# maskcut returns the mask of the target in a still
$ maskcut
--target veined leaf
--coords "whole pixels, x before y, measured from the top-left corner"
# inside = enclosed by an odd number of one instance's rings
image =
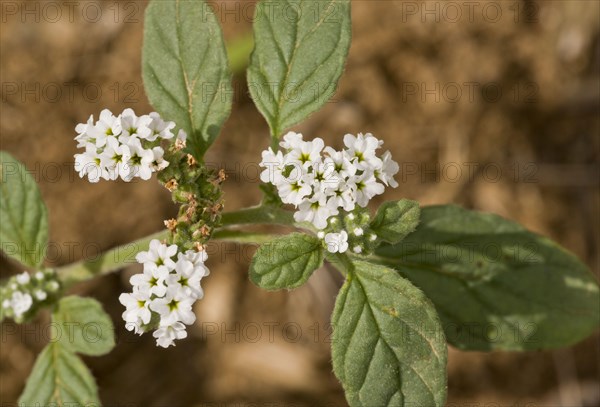
[[[420,211],[419,202],[403,199],[398,201],[386,201],[380,206],[374,219],[371,223],[371,228],[381,239],[390,243],[397,243],[404,239],[408,234],[413,232],[419,223]]]
[[[64,347],[75,352],[93,356],[106,354],[115,346],[114,329],[112,322],[109,316],[103,309],[101,304],[97,301],[91,298],[84,298],[76,296],[69,296],[61,299],[52,315],[54,323],[59,325],[59,329],[60,337],[57,339],[62,343]]]
[[[39,267],[43,262],[48,241],[48,229],[47,210],[35,181],[29,174],[25,166],[5,151],[0,151],[0,249],[9,256],[31,267]]]
[[[295,288],[305,283],[313,272],[323,264],[323,249],[321,241],[315,237],[300,233],[294,233],[261,245],[253,257],[250,267],[250,280],[260,287],[268,290],[289,289]]]
[[[350,45],[351,31],[350,0],[283,0],[278,2],[262,1],[257,4],[254,23],[255,48],[251,56],[248,72],[248,84],[251,95],[256,105],[267,121],[274,137],[279,138],[285,129],[301,121],[324,105],[334,93],[343,69]]]
[[[459,348],[469,350],[535,350],[569,346],[583,339],[600,326],[600,300],[598,283],[589,270],[575,256],[548,239],[528,231],[519,225],[496,215],[466,210],[456,206],[434,206],[421,208],[421,222],[417,229],[398,245],[383,245],[378,248],[376,261],[393,267],[425,292],[435,305],[442,320],[448,342]]]
[[[365,262],[356,262],[354,270],[349,272],[347,279],[338,296],[332,318],[333,328],[332,352],[334,371],[342,383],[349,403],[352,407],[365,406],[417,406],[440,407],[444,405],[446,394],[446,376],[447,348],[440,322],[433,306],[423,293],[391,269]]]
[[[100,406],[96,384],[92,375],[81,359],[65,347],[59,342],[54,342],[47,345],[37,358],[30,376],[27,381],[25,388],[19,400],[19,405],[26,406],[46,406],[50,405],[67,406]]]
[[[145,89],[151,103],[164,118],[175,121],[178,127],[183,128],[188,134],[188,149],[197,159],[201,160],[205,152],[218,135],[225,120],[229,115],[232,102],[231,77],[228,66],[227,55],[220,27],[210,7],[204,0],[180,0],[164,1],[156,0],[151,2],[147,8],[144,26],[144,39],[142,59],[143,76]]]

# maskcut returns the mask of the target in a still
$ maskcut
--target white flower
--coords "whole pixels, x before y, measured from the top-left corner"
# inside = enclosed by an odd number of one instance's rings
[[[86,145],[86,149],[85,153],[79,154],[75,154],[75,169],[81,178],[87,175],[90,182],[94,183],[98,182],[101,178],[109,179],[108,172],[103,164],[105,157],[99,152],[94,144],[88,143]]]
[[[93,115],[90,115],[89,119],[88,119],[87,123],[81,123],[76,126],[75,131],[79,134],[75,138],[76,141],[78,141],[77,148],[84,148],[88,142],[93,142],[95,145],[95,140],[92,141],[89,132],[93,129],[94,125]]]
[[[327,233],[324,238],[324,240],[327,246],[327,250],[332,253],[337,253],[335,252],[343,253],[347,251],[348,247],[348,235],[346,231],[343,230],[339,233]]]
[[[108,172],[110,180],[116,180],[119,176],[124,177],[129,173],[129,167],[128,162],[131,157],[131,153],[129,147],[120,143],[115,137],[109,137],[107,140],[107,144],[103,154],[103,164]]]
[[[365,171],[360,175],[351,177],[348,182],[351,188],[355,191],[356,203],[362,207],[366,207],[368,203],[373,196],[382,194],[385,189],[384,185],[378,183],[372,171]]]
[[[177,339],[183,339],[187,337],[186,326],[180,322],[174,322],[174,323],[162,325],[153,333],[153,337],[157,339],[157,345],[167,349],[170,345],[175,345],[174,342]]]
[[[17,283],[21,285],[25,285],[29,283],[30,281],[30,276],[28,272],[25,271],[21,273],[17,275],[16,274],[16,279]]]
[[[131,108],[129,108],[124,110],[120,116],[120,121],[122,130],[118,140],[122,143],[129,143],[134,136],[146,139],[151,136],[152,131],[150,130],[149,126],[153,119],[149,116],[145,115],[138,117]]]
[[[44,291],[39,289],[34,292],[34,295],[38,301],[44,301],[47,297],[47,293]]]
[[[16,318],[20,317],[30,309],[33,303],[33,300],[30,294],[26,293],[23,293],[19,291],[15,291],[12,295],[11,300],[11,306]]]
[[[139,290],[135,290],[131,293],[122,293],[119,297],[119,302],[127,308],[123,313],[122,317],[126,323],[127,330],[133,330],[137,333],[140,333],[140,325],[149,323],[151,319],[151,312],[149,308],[150,302],[149,296]]]
[[[382,181],[386,186],[388,185],[394,188],[396,188],[398,185],[393,176],[399,172],[399,166],[396,161],[392,160],[390,151],[386,151],[382,157],[382,164],[381,168],[377,169],[375,173],[378,179]]]
[[[356,245],[355,247],[354,245],[353,251],[354,253],[359,254],[362,252],[362,247],[360,245]]]
[[[353,232],[354,234],[354,235],[358,236],[362,236],[364,233],[363,229],[359,227],[355,228]]]
[[[299,148],[302,144],[303,142],[303,138],[302,134],[289,131],[291,132],[289,132],[283,136],[283,140],[284,141],[280,142],[280,146],[287,150],[295,149]]]
[[[170,164],[164,158],[164,151],[162,147],[143,144],[155,141],[159,137],[166,139],[173,138],[172,128],[176,125],[172,122],[164,122],[156,112],[149,115],[137,116],[132,109],[126,109],[116,118],[109,110],[105,109],[101,112],[99,120],[94,124],[92,115],[86,124],[81,123],[76,126],[76,130],[79,134],[75,138],[78,142],[77,148],[85,148],[85,153],[75,154],[75,168],[82,178],[87,175],[90,182],[97,182],[102,178],[108,180],[115,180],[120,178],[127,182],[136,177],[146,180],[150,179],[153,172],[162,170]],[[180,132],[179,137],[186,137],[184,132]]]
[[[261,172],[261,181],[275,185],[283,203],[294,205],[297,209],[294,215],[295,220],[311,222],[319,229],[325,228],[329,217],[339,214],[340,208],[347,212],[353,211],[356,205],[366,207],[371,198],[384,192],[385,186],[397,186],[394,176],[399,170],[398,164],[391,159],[391,154],[388,150],[379,158],[376,153],[383,143],[370,133],[354,135],[346,134],[343,139],[347,150],[337,151],[330,147],[324,147],[323,139],[317,138],[311,141],[304,141],[301,133],[289,132],[283,138],[279,145],[287,151],[274,151],[270,148],[263,151],[260,166],[265,169]]]
[[[290,173],[287,177],[283,177],[281,181],[277,186],[279,195],[283,203],[291,204],[297,206],[307,197],[313,192],[312,188],[309,182],[309,180],[303,172],[302,167],[294,165]]]
[[[170,274],[168,283],[170,287],[174,287],[193,299],[201,299],[204,294],[200,284],[201,279],[208,274],[208,269],[202,264],[195,266],[191,261],[187,260],[183,254],[179,253],[174,274]]]
[[[324,147],[324,141],[320,138],[316,138],[311,141],[303,141],[295,145],[286,156],[286,163],[300,163],[305,169],[312,165],[321,161],[321,152]]]
[[[151,309],[159,314],[161,318],[161,324],[170,324],[179,321],[187,325],[191,324],[195,321],[196,317],[192,310],[192,306],[195,301],[195,299],[186,295],[183,291],[173,286],[169,286],[169,287],[164,298],[157,298],[153,300],[150,305]]]
[[[99,120],[92,128],[88,129],[88,133],[93,141],[94,140],[96,147],[100,148],[105,146],[109,136],[118,137],[121,133],[121,124],[119,118],[114,116],[108,109],[104,109],[100,114]]]
[[[153,172],[161,171],[162,170],[167,167],[168,167],[169,163],[168,161],[164,160],[163,155],[164,157],[164,150],[159,146],[152,148],[153,158],[153,160],[151,164],[151,168]]]
[[[181,128],[178,132],[177,137],[176,136],[177,140],[178,140],[182,142],[186,142],[187,138],[187,133],[182,129]]]
[[[363,136],[360,132],[356,137],[351,134],[346,134],[344,137],[344,143],[347,148],[347,153],[352,159],[357,168],[364,170],[379,168],[381,167],[381,159],[376,156],[376,151],[383,143],[369,133]]]
[[[176,245],[168,246],[155,239],[150,242],[149,251],[137,253],[136,260],[144,265],[144,272],[133,276],[130,281],[134,288],[132,293],[126,293],[119,296],[120,302],[127,308],[122,316],[126,323],[126,329],[141,334],[157,319],[159,328],[152,334],[157,340],[157,346],[167,347],[174,344],[174,340],[186,337],[185,325],[190,325],[197,319],[192,309],[195,300],[203,298],[203,291],[201,287],[201,279],[210,274],[204,263],[208,257],[206,251],[189,250],[183,253],[179,252]],[[177,256],[177,262],[173,261],[173,256]]]
[[[44,279],[44,274],[41,272],[39,271],[35,273],[35,278],[40,281]]]
[[[139,252],[136,256],[137,263],[152,263],[158,266],[164,265],[170,270],[175,270],[175,263],[172,259],[177,253],[178,250],[176,245],[172,245],[168,246],[161,243],[158,239],[153,239],[149,245],[149,251],[145,251]]]
[[[341,177],[346,178],[355,175],[357,170],[356,166],[351,162],[350,157],[346,151],[337,151],[332,148],[328,146],[323,150],[329,155],[328,159],[334,164],[334,168],[336,172],[340,174]],[[325,161],[328,162],[327,158]]]
[[[2,307],[5,308],[10,308],[11,306],[11,301],[8,299],[6,299],[2,301]]]
[[[151,167],[154,160],[154,154],[152,150],[143,148],[139,138],[131,138],[128,147],[130,151],[130,158],[127,164],[127,170],[124,174],[120,174],[122,179],[127,182],[131,181],[134,177],[138,177],[144,180],[150,179],[152,174],[152,169]]]
[[[157,112],[153,112],[149,114],[151,120],[147,127],[150,131],[145,138],[150,141],[154,141],[159,137],[162,139],[170,139],[174,137],[172,131],[175,127],[175,123],[170,121],[164,122]]]
[[[275,154],[271,148],[262,152],[262,160],[259,166],[265,168],[261,173],[260,176],[261,181],[265,183],[270,183],[276,185],[282,182],[283,177],[282,172],[284,165],[284,159],[283,154],[280,150]]]
[[[197,266],[204,265],[204,262],[208,259],[208,255],[205,250],[198,251],[192,250],[187,250],[184,254],[180,255],[192,263],[195,267]],[[209,271],[206,267],[205,271],[207,276],[209,273]],[[178,256],[178,260],[180,258],[179,254]]]
[[[336,189],[342,180],[342,178],[339,173],[335,170],[335,163],[330,158],[326,158],[324,162],[315,162],[312,167],[312,174],[309,174],[310,183],[314,183],[313,188],[314,191],[324,192],[330,194]]]
[[[142,293],[146,293],[149,297],[153,294],[160,297],[164,296],[167,290],[166,283],[170,273],[170,271],[166,266],[162,265],[158,266],[153,263],[148,262],[144,264],[144,272],[133,275],[130,279],[130,283]]]
[[[330,216],[337,215],[338,213],[337,209],[333,209],[327,206],[327,198],[325,195],[321,194],[301,203],[298,208],[299,210],[294,213],[294,219],[298,222],[310,222],[318,229],[323,229],[327,227],[327,221]]]
[[[340,181],[336,189],[333,190],[331,195],[328,200],[327,205],[332,209],[336,209],[342,207],[346,211],[350,211],[354,210],[356,197],[353,189],[344,181]]]

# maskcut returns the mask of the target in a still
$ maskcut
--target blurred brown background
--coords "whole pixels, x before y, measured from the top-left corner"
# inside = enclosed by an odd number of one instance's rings
[[[343,133],[371,132],[383,140],[401,166],[400,188],[386,192],[385,199],[412,198],[426,204],[453,203],[506,216],[556,240],[584,260],[597,275],[599,270],[600,50],[600,10],[598,1],[362,1],[353,1],[353,42],[346,71],[334,100],[297,128],[310,138],[320,136],[330,144],[340,146]],[[130,106],[140,114],[152,111],[143,92],[140,67],[144,2],[122,1],[29,2],[1,0],[0,61],[2,100],[0,123],[1,146],[26,164],[38,181],[50,212],[51,236],[50,262],[55,265],[72,262],[161,229],[162,221],[176,212],[167,192],[154,182],[88,184],[72,172],[74,126],[107,107],[117,113]],[[118,327],[119,346],[107,357],[85,359],[98,381],[102,400],[107,406],[280,405],[345,405],[342,391],[331,372],[327,324],[340,279],[328,268],[315,274],[308,285],[289,293],[268,293],[255,288],[247,278],[247,261],[252,252],[227,244],[211,255],[211,276],[204,281],[206,297],[197,304],[198,323],[189,330],[190,337],[167,350],[156,349],[152,336],[135,337],[121,328],[118,294],[129,289],[127,278],[136,268],[79,286],[77,292],[101,299]],[[600,406],[600,345],[598,334],[571,349],[534,353],[465,353],[450,349],[448,406]],[[243,75],[237,75],[233,113],[207,160],[227,169],[226,208],[230,210],[259,202],[255,165],[268,141],[268,128],[248,97]],[[21,327],[3,323],[0,356],[0,402],[14,404],[44,339],[45,314],[34,323]],[[214,1],[228,41],[248,34],[251,28],[252,2]],[[3,260],[0,271],[3,278],[17,271]]]

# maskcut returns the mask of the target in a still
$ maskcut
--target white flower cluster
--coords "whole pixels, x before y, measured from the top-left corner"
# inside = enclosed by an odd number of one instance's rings
[[[332,253],[337,253],[335,252],[343,253],[347,251],[349,246],[348,239],[348,234],[344,229],[338,233],[332,232],[325,234],[324,232],[320,232],[318,236],[324,240],[328,251]]]
[[[362,215],[362,227],[357,225],[358,221],[354,213],[350,213],[344,217],[345,227],[350,226],[351,233],[350,234],[344,229],[338,232],[333,231],[327,233],[319,230],[318,237],[324,240],[327,250],[332,253],[344,253],[349,249],[352,241],[351,251],[356,254],[361,254],[365,249],[369,250],[377,238],[377,234],[370,232],[366,234],[364,228],[368,227],[368,223],[369,217],[367,213]],[[338,222],[337,218],[333,218],[334,221],[330,228],[336,228]]]
[[[321,137],[310,141],[304,141],[302,134],[290,132],[284,136],[280,146],[285,150],[274,152],[271,148],[263,151],[260,166],[264,168],[260,175],[263,182],[274,184],[283,203],[294,205],[297,209],[294,215],[295,220],[310,222],[319,230],[327,228],[329,219],[343,211],[347,213],[358,207],[363,208],[367,206],[371,198],[384,192],[385,186],[398,187],[393,177],[399,170],[398,164],[392,160],[389,150],[378,157],[377,151],[384,143],[371,134],[345,135],[343,140],[346,149],[339,151],[325,146]],[[337,252],[345,252],[348,248],[348,235],[345,230],[338,233],[329,233],[323,236],[328,246],[335,247]]]
[[[166,348],[174,344],[174,340],[185,338],[187,334],[185,325],[193,324],[196,318],[192,308],[195,301],[203,297],[203,291],[200,284],[202,278],[209,274],[209,270],[204,264],[207,258],[206,252],[189,250],[184,253],[179,252],[176,245],[168,246],[155,239],[150,242],[149,251],[137,253],[136,260],[143,265],[143,272],[131,277],[130,282],[133,286],[133,292],[120,294],[119,300],[126,308],[122,316],[126,323],[126,329],[141,334],[152,327],[158,326],[153,335],[157,340],[157,345]]]
[[[2,315],[13,318],[18,322],[22,322],[27,314],[40,303],[44,302],[51,296],[58,291],[60,287],[56,279],[55,273],[51,270],[47,270],[43,272],[39,270],[32,275],[25,271],[11,278],[6,285],[0,289],[0,293],[2,310]]]
[[[163,159],[164,149],[159,145],[161,140],[173,139],[175,123],[163,121],[158,113],[153,112],[148,115],[138,116],[131,109],[127,109],[117,116],[105,108],[100,114],[99,119],[96,123],[91,115],[87,123],[79,123],[75,129],[78,134],[75,139],[78,143],[77,147],[86,149],[84,153],[75,154],[75,169],[82,178],[87,175],[89,181],[96,184],[100,179],[115,180],[119,178],[127,182],[136,177],[147,180],[151,177],[152,173],[168,167],[169,163]]]

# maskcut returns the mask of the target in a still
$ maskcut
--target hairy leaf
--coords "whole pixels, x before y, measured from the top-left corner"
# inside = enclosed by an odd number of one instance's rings
[[[385,202],[380,206],[374,219],[371,224],[373,231],[377,234],[379,238],[390,243],[397,243],[404,239],[408,234],[413,232],[419,223],[420,211],[419,202],[403,199],[398,201],[389,201]]]
[[[30,175],[24,165],[6,152],[0,150],[0,249],[13,258],[28,266],[37,267],[41,265],[43,261],[48,241],[48,229],[47,210],[35,181]]]
[[[267,121],[274,137],[279,137],[285,129],[301,121],[324,105],[335,92],[349,50],[351,34],[350,0],[283,0],[278,2],[264,1],[257,4],[254,23],[255,48],[251,56],[248,72],[248,84],[251,95],[256,105]]]
[[[347,279],[338,296],[332,318],[333,330],[332,352],[334,372],[343,384],[349,404],[354,407],[363,406],[443,406],[446,398],[446,374],[447,348],[440,322],[433,306],[423,293],[391,269],[365,262],[356,262],[354,270],[349,272]]]
[[[434,303],[442,320],[448,341],[458,348],[469,350],[534,350],[569,346],[591,334],[600,324],[600,300],[598,283],[588,269],[575,256],[548,239],[528,231],[519,225],[496,215],[466,210],[456,206],[435,206],[422,208],[420,226],[398,245],[384,245],[379,247],[376,261],[392,266],[425,292]]]
[[[97,301],[91,298],[84,298],[76,296],[69,296],[61,299],[52,315],[54,324],[58,324],[57,331],[58,336],[57,340],[66,348],[76,352],[88,355],[102,355],[107,353],[115,346],[114,329],[112,322],[109,316],[103,309],[101,304]]]
[[[61,342],[54,342],[47,345],[37,358],[19,401],[19,405],[28,406],[46,406],[50,405],[67,406],[100,406],[97,389],[93,376],[79,357],[63,346]]]
[[[147,6],[144,28],[144,39],[142,59],[143,77],[146,92],[152,105],[166,119],[175,121],[178,126],[188,133],[188,149],[198,159],[202,159],[205,152],[218,135],[225,120],[229,115],[232,102],[231,77],[228,66],[227,55],[220,27],[213,12],[206,2],[201,0],[180,0],[166,1],[154,0]]]
[[[313,272],[323,264],[323,249],[321,241],[315,237],[300,233],[294,233],[262,245],[257,251],[250,265],[250,280],[260,287],[268,290],[289,289],[295,288],[305,283]]]

